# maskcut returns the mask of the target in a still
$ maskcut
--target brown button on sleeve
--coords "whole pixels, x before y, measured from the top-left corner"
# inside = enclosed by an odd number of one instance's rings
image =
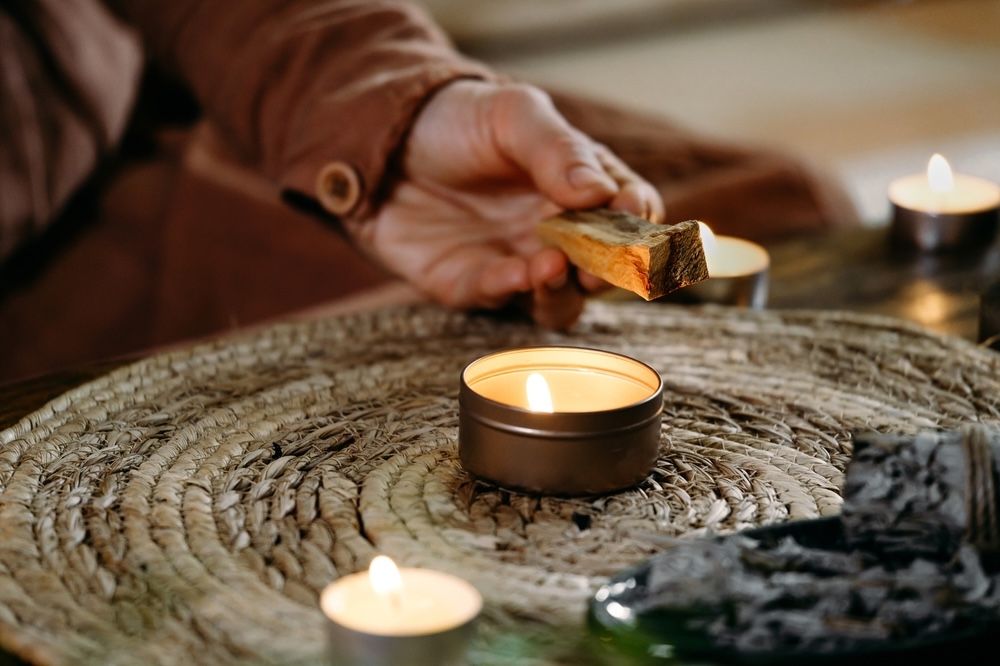
[[[346,216],[357,206],[362,197],[362,188],[360,178],[356,170],[348,164],[341,162],[333,162],[325,165],[319,170],[316,186],[318,200],[325,210],[336,216]]]

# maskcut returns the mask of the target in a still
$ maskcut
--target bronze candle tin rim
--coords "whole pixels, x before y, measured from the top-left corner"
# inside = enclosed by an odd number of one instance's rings
[[[651,366],[625,355],[592,348],[568,346],[537,346],[501,350],[482,357],[468,364],[461,373],[460,396],[459,454],[463,466],[476,477],[502,487],[525,492],[562,495],[604,494],[633,486],[647,477],[658,457],[663,406],[663,381]],[[559,355],[602,361],[637,371],[648,380],[649,394],[638,401],[605,410],[543,413],[497,401],[478,393],[472,386],[483,377],[471,377],[479,365],[516,359],[517,354],[529,359],[545,358],[546,362],[506,366],[510,372],[564,368],[593,370],[636,380],[636,376],[601,365],[559,364]]]
[[[891,201],[892,209],[890,228],[892,238],[923,251],[931,251],[989,245],[995,240],[1000,219],[1000,206],[962,213],[936,213],[912,209]]]

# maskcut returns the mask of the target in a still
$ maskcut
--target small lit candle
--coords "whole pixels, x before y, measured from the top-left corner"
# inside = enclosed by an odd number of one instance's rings
[[[888,196],[892,205],[892,234],[896,238],[924,250],[928,250],[990,243],[995,237],[1000,206],[1000,186],[985,179],[964,174],[955,174],[943,156],[936,154],[931,157],[925,174],[914,174],[896,179],[889,185]]]
[[[749,240],[728,236],[717,236],[704,222],[699,222],[702,242],[709,274],[708,279],[682,289],[682,296],[688,296],[699,302],[707,302],[741,306],[757,309],[766,306],[768,288],[769,254],[763,247]]]
[[[327,618],[332,663],[347,666],[427,666],[443,664],[458,666],[466,663],[466,647],[474,632],[474,623],[482,608],[482,597],[474,586],[459,578],[443,572],[416,568],[398,568],[389,557],[376,556],[368,570],[343,577],[328,585],[321,594],[320,605]]]
[[[462,373],[460,391],[459,453],[463,466],[477,477],[507,488],[531,492],[566,495],[607,493],[635,485],[648,475],[659,453],[663,385],[659,374],[647,365],[623,355],[599,350],[570,347],[534,347],[494,353],[470,363]]]

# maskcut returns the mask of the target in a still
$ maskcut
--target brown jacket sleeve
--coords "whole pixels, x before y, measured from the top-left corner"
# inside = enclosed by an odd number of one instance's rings
[[[458,77],[493,77],[488,68],[460,56],[443,33],[412,3],[387,0],[164,0],[111,0],[127,21],[138,28],[155,60],[179,74],[193,89],[207,113],[240,156],[275,182],[282,190],[316,198],[329,213],[362,219],[371,213],[392,174],[392,161],[422,105],[435,90]]]
[[[125,128],[141,71],[142,55],[138,40],[97,0],[31,0],[27,2],[0,3],[0,263],[18,247],[39,234],[63,208],[79,186],[90,176],[103,153],[114,147]]]

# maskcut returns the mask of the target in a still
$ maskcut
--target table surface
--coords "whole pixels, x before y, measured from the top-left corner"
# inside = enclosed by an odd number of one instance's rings
[[[916,322],[936,332],[955,335],[975,342],[979,337],[980,294],[1000,279],[1000,244],[958,252],[954,251],[935,254],[921,253],[894,243],[885,228],[873,227],[796,238],[767,244],[771,259],[768,307],[772,309],[816,309],[843,310],[888,315]],[[0,429],[8,427],[63,392],[108,372],[134,359],[127,358],[94,363],[64,371],[0,386]],[[405,298],[407,291],[389,296],[389,301]],[[319,309],[316,313],[335,312]]]
[[[933,255],[919,253],[891,244],[886,229],[866,228],[816,236],[804,237],[767,244],[772,260],[768,307],[772,309],[815,309],[844,310],[887,315],[917,322],[936,332],[954,335],[974,341],[979,337],[980,293],[1000,279],[1000,244],[974,251]],[[66,371],[0,386],[0,429],[8,427],[65,391],[104,374],[136,358],[123,358],[91,364]],[[21,664],[12,656],[0,651],[0,663]],[[321,309],[304,316],[321,316],[338,310]]]
[[[976,342],[979,338],[980,295],[992,284],[1000,281],[1000,244],[960,251],[922,253],[894,242],[885,228],[866,228],[786,241],[769,246],[772,260],[769,306],[773,308],[816,308],[853,311],[892,316],[916,322],[936,332],[954,335]]]

